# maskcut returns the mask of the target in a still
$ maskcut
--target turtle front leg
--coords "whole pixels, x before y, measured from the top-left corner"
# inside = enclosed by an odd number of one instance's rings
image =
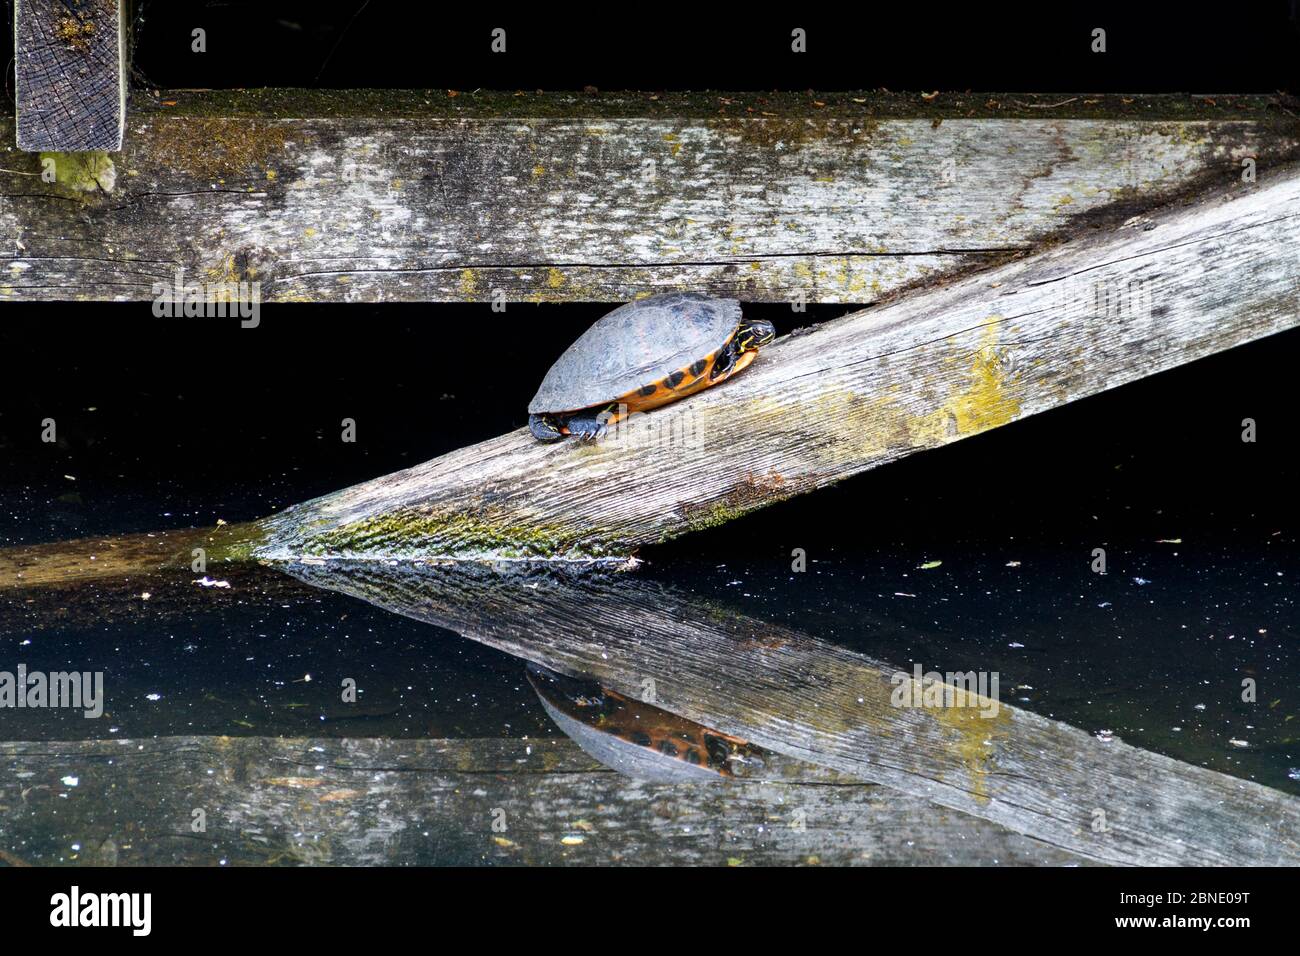
[[[548,443],[558,441],[564,437],[564,433],[550,416],[534,414],[530,414],[528,426],[532,435],[539,441]]]
[[[561,428],[569,434],[576,437],[581,441],[592,442],[604,437],[610,427],[625,418],[627,414],[626,406],[619,403],[613,403],[603,408],[594,408],[575,413],[561,421]]]
[[[604,436],[607,430],[607,426],[601,415],[590,413],[580,413],[570,417],[564,421],[563,426],[567,433],[584,442],[593,442]]]

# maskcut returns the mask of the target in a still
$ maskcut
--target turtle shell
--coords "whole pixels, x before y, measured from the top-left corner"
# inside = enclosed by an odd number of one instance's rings
[[[742,311],[737,300],[712,298],[698,293],[667,293],[625,304],[606,314],[573,343],[548,371],[527,410],[534,414],[574,411],[615,401],[692,364],[723,347],[739,326]]]
[[[748,774],[750,766],[763,766],[759,749],[745,741],[692,722],[651,705],[629,699],[595,683],[569,677],[530,663],[526,674],[548,715],[582,750],[602,764],[634,778],[658,782],[709,782]]]

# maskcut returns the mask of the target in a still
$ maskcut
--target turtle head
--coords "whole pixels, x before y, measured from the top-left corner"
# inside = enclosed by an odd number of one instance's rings
[[[741,353],[755,351],[759,348],[768,344],[775,338],[776,332],[774,325],[767,320],[743,320],[736,334],[736,341]]]

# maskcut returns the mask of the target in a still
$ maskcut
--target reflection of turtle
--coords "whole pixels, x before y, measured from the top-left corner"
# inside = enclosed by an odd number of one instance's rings
[[[632,777],[658,782],[707,782],[743,774],[749,765],[762,766],[761,750],[742,740],[704,727],[663,710],[619,695],[594,683],[570,678],[530,663],[527,675],[549,716],[584,751],[603,764]]]
[[[754,359],[757,349],[775,338],[774,326],[763,320],[743,320],[738,301],[712,298],[696,293],[668,293],[625,304],[596,321],[552,366],[529,405],[529,428],[537,439],[550,442],[571,434],[583,439],[597,439],[612,424],[632,413],[651,410],[716,384],[744,369]]]

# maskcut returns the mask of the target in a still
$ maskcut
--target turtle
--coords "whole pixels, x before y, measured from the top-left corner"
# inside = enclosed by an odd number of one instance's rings
[[[656,782],[712,782],[748,774],[752,768],[763,767],[762,751],[747,741],[695,723],[651,705],[625,697],[594,682],[570,677],[531,663],[526,674],[549,716],[584,752],[606,766],[636,778]]]
[[[551,367],[529,405],[529,430],[541,442],[555,442],[569,435],[588,441],[600,438],[610,426],[634,413],[648,411],[720,383],[744,369],[754,360],[758,349],[775,338],[775,327],[768,321],[743,318],[739,301],[689,292],[659,294],[625,304],[604,315],[570,346]]]

